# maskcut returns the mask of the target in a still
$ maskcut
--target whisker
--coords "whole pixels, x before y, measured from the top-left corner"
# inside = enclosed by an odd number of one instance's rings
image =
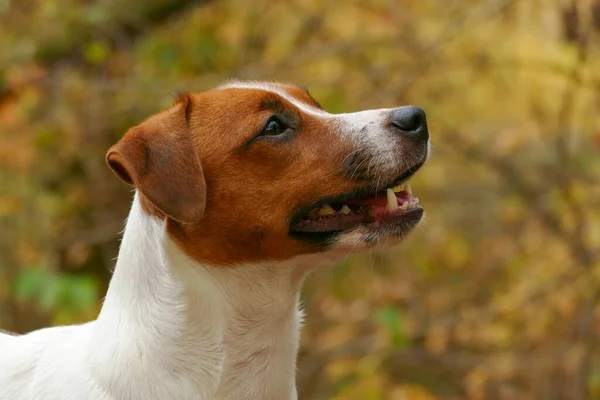
[[[353,156],[357,153],[363,150],[364,149],[360,148],[356,150],[351,152],[343,159],[342,164],[345,163],[348,158]]]
[[[368,160],[366,159],[364,159],[364,161],[363,159],[355,169],[350,179],[350,181],[353,181],[354,180],[354,176],[362,164],[366,161]]]

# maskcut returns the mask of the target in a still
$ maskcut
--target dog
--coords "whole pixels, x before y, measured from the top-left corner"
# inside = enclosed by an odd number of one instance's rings
[[[0,400],[88,399],[92,400],[151,399],[296,399],[295,370],[302,315],[298,296],[305,276],[317,266],[334,262],[348,254],[399,242],[421,222],[424,211],[406,181],[426,162],[429,154],[429,134],[424,110],[414,106],[329,115],[306,90],[284,83],[230,82],[207,92],[179,94],[173,106],[130,129],[107,153],[107,163],[119,178],[136,189],[116,265],[102,309],[95,321],[76,326],[46,328],[20,336],[0,335]]]

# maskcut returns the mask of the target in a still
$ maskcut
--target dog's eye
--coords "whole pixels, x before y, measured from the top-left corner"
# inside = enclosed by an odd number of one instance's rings
[[[267,122],[261,133],[262,136],[274,136],[279,135],[285,132],[288,127],[276,117],[272,116]]]

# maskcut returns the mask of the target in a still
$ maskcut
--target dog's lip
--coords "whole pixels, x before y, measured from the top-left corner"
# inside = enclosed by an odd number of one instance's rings
[[[354,199],[364,197],[370,194],[375,194],[387,188],[395,187],[407,181],[424,165],[426,160],[423,160],[418,163],[408,168],[391,182],[380,186],[371,184],[350,192],[346,192],[342,194],[325,197],[313,203],[302,207],[294,213],[290,223],[290,230],[294,232],[294,226],[298,223],[312,210],[320,207],[326,204],[337,203],[344,203]],[[422,206],[417,208],[422,210]]]
[[[417,224],[423,216],[424,209],[418,205],[414,207],[406,210],[385,211],[384,213],[377,212],[377,215],[370,215],[366,213],[345,216],[338,218],[333,217],[324,221],[318,220],[303,220],[294,226],[293,233],[298,234],[319,234],[340,232],[361,226],[373,230],[379,229],[394,223],[405,222],[403,228],[410,228],[411,223]],[[372,212],[376,212],[373,208]]]

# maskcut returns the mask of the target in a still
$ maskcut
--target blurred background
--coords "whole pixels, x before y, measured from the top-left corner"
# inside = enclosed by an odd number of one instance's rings
[[[431,160],[411,182],[428,213],[419,230],[397,248],[381,253],[348,257],[332,268],[319,270],[309,278],[303,294],[307,314],[298,369],[299,399],[600,399],[600,0],[381,0],[205,1],[175,0],[0,0],[0,328],[20,332],[51,325],[79,323],[96,317],[110,277],[132,194],[106,167],[103,154],[130,127],[171,103],[177,90],[203,91],[229,78],[279,80],[306,86],[328,111],[336,112],[414,104],[427,110],[433,146]]]

